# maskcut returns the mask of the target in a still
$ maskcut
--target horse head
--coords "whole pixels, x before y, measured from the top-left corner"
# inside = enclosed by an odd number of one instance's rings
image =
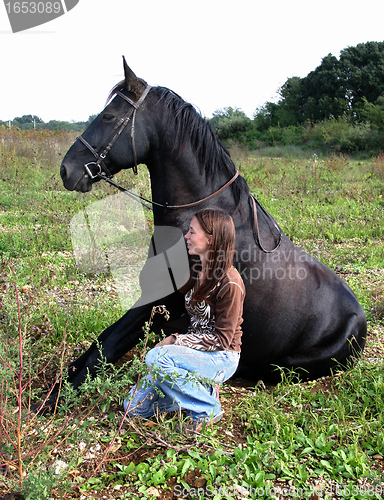
[[[129,67],[123,57],[125,78],[112,89],[104,109],[87,128],[67,152],[61,165],[60,172],[64,185],[69,190],[74,190],[84,192],[90,191],[94,182],[98,181],[102,176],[111,177],[122,169],[132,168],[136,170],[138,163],[144,162],[149,149],[149,142],[150,132],[148,122],[144,117],[149,108],[148,104],[145,100],[150,88],[144,80],[138,78]]]

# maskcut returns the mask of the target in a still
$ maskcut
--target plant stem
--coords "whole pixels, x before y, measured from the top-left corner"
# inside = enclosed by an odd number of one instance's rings
[[[21,439],[22,437],[21,429],[22,417],[22,401],[23,387],[22,383],[23,369],[23,340],[21,320],[20,302],[19,295],[16,283],[14,270],[11,262],[10,267],[12,272],[17,306],[18,324],[19,344],[18,348],[20,365],[19,369],[18,378],[18,392],[17,396],[18,408],[18,418],[16,432],[16,439],[18,462],[18,470],[20,482],[22,481],[23,477],[22,447]]]

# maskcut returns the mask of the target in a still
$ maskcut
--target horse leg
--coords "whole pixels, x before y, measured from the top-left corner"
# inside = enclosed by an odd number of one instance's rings
[[[131,349],[140,339],[144,334],[142,327],[149,319],[151,312],[151,306],[146,305],[129,310],[125,315],[112,325],[106,328],[84,353],[68,367],[68,380],[74,388],[78,388],[84,381],[88,373],[93,376],[100,367],[102,360],[113,364]]]
[[[138,307],[129,311],[114,324],[107,328],[90,347],[88,350],[69,366],[68,371],[69,374],[68,379],[74,388],[78,388],[86,378],[87,374],[94,375],[99,367],[102,359],[109,363],[114,364],[142,339],[144,335],[143,325],[150,319],[153,304]],[[177,304],[174,299],[174,304],[166,306],[170,313],[172,318],[170,321],[165,320],[163,316],[159,315],[154,317],[151,330],[157,333],[164,332],[166,336],[177,331],[181,333],[186,329],[185,322],[180,317],[184,309],[176,306],[183,304]]]

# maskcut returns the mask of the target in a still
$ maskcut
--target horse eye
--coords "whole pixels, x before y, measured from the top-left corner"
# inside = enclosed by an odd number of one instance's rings
[[[103,116],[103,120],[106,122],[111,122],[115,120],[115,116],[114,115],[109,113],[105,113]]]

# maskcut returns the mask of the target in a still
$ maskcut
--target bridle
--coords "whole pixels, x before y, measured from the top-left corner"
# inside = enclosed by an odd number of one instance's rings
[[[137,102],[132,100],[120,91],[116,91],[114,95],[118,95],[129,103],[132,107],[118,122],[106,138],[100,143],[98,147],[94,148],[79,134],[78,138],[96,158],[96,162],[90,162],[84,165],[85,170],[91,179],[94,179],[98,177],[111,179],[114,176],[109,171],[104,162],[107,155],[116,141],[128,124],[132,115],[131,128],[131,134],[132,148],[134,160],[134,164],[133,168],[134,174],[137,174],[137,157],[134,138],[136,113],[146,98],[152,86],[148,85],[147,86]],[[98,169],[97,173],[92,173],[89,165],[96,165]],[[111,138],[110,141],[101,153],[102,146]]]
[[[210,195],[202,199],[190,203],[179,205],[169,205],[167,202],[163,204],[149,200],[140,195],[129,190],[112,181],[113,174],[110,173],[104,162],[107,155],[116,141],[128,124],[132,115],[131,128],[131,137],[134,162],[133,171],[137,175],[137,157],[134,138],[136,113],[149,93],[151,86],[147,86],[137,102],[133,101],[118,90],[114,95],[118,95],[129,103],[132,107],[118,122],[106,138],[101,142],[97,148],[93,148],[81,135],[78,138],[96,158],[96,162],[89,162],[83,166],[91,179],[99,178],[107,182],[134,199],[147,208],[153,210],[153,206],[162,207],[165,213],[169,210],[190,208],[203,203],[211,199],[223,191],[233,183],[239,175],[238,169],[230,180],[220,188]],[[280,246],[282,234],[280,229],[272,218],[273,223],[278,232],[278,241],[272,250],[267,250],[262,246],[259,235],[258,221],[256,204],[270,217],[271,217],[257,200],[254,196],[249,194],[253,220],[253,230],[255,239],[263,253],[270,253],[276,250]],[[95,164],[99,170],[95,173],[92,173],[90,166]],[[101,147],[110,139],[110,141],[100,154]],[[152,207],[146,204],[151,203]]]

